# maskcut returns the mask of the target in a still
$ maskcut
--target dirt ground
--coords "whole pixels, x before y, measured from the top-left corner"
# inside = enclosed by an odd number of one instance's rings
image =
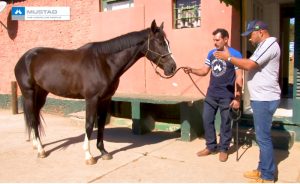
[[[80,123],[75,123],[71,118],[43,113],[45,123],[44,127],[46,135],[41,138],[48,156],[43,159],[37,158],[36,150],[32,150],[32,143],[27,141],[27,136],[25,133],[23,114],[12,115],[10,110],[0,110],[0,161],[1,165],[0,176],[0,182],[10,183],[21,182],[48,182],[82,182],[86,183],[113,182],[135,182],[192,183],[213,182],[217,183],[224,182],[234,182],[242,183],[250,181],[242,176],[244,172],[256,168],[258,160],[258,146],[246,147],[244,146],[239,148],[239,161],[236,161],[236,153],[234,149],[231,149],[228,161],[224,163],[218,160],[218,155],[213,155],[201,158],[196,156],[196,152],[205,147],[205,141],[202,139],[196,139],[191,142],[183,142],[179,140],[179,133],[158,131],[143,135],[133,135],[130,128],[125,126],[119,126],[107,125],[105,131],[104,140],[106,149],[113,154],[113,160],[101,160],[99,151],[95,148],[96,140],[95,134],[93,136],[91,146],[91,150],[97,160],[96,164],[91,166],[85,165],[84,156],[82,145],[84,137],[84,125]],[[291,150],[275,150],[275,154],[278,170],[278,182],[283,183],[300,183],[300,143],[296,142]]]

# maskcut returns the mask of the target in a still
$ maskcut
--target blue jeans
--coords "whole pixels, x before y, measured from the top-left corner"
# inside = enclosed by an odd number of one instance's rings
[[[260,152],[259,153],[259,159],[258,168],[257,168],[261,173],[261,178],[263,179],[270,180],[274,180],[274,175],[276,167],[275,165],[274,158],[272,138],[271,136],[272,118],[278,106],[279,106],[280,100],[277,100],[273,101],[251,101],[251,105],[253,112],[254,125],[256,137],[256,140],[258,144]]]
[[[202,116],[203,120],[204,129],[206,142],[206,147],[211,151],[217,151],[218,149],[221,151],[226,152],[229,148],[232,136],[231,124],[231,120],[229,117],[229,106],[232,100],[233,99],[229,98],[223,99],[225,98],[206,97],[206,99],[204,103],[203,112]],[[216,135],[215,124],[215,117],[218,109],[220,109],[221,120],[220,135],[220,141],[219,148],[218,148]]]

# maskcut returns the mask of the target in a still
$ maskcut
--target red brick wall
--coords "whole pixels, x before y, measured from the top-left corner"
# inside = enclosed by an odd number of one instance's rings
[[[78,0],[74,1],[50,0],[44,0],[42,1],[23,1],[14,3],[14,6],[69,6],[71,10],[71,21],[11,21],[10,12],[12,4],[8,4],[4,11],[0,15],[0,21],[8,27],[8,31],[2,24],[0,28],[0,64],[1,68],[0,81],[0,94],[10,94],[10,81],[15,80],[13,69],[15,64],[24,52],[31,48],[40,46],[70,49],[76,48],[86,43],[91,41],[90,34],[91,14],[96,11],[99,11],[99,7],[98,3],[94,4],[97,1],[91,0]],[[15,35],[11,33],[16,32]]]
[[[128,32],[140,30],[150,26],[153,19],[159,24],[164,21],[164,29],[170,41],[172,51],[177,63],[178,67],[185,66],[200,67],[203,63],[208,51],[213,48],[212,37],[212,32],[219,27],[224,27],[231,33],[235,33],[239,32],[237,24],[232,25],[232,20],[239,20],[238,12],[233,14],[232,8],[220,3],[218,0],[201,0],[201,27],[190,29],[173,29],[172,24],[172,15],[173,0],[134,0],[134,8],[108,12],[99,12],[99,0],[49,0],[37,1],[27,0],[13,4],[16,6],[69,6],[71,10],[71,21],[11,21],[9,15],[12,5],[8,4],[4,11],[0,13],[0,21],[8,27],[8,31],[2,24],[0,30],[0,94],[10,94],[10,82],[15,80],[13,69],[17,61],[24,52],[33,47],[42,46],[69,49],[74,49],[88,42],[106,40],[111,38]],[[196,96],[200,96],[199,92],[195,88],[186,74],[181,71],[172,79],[163,79],[156,75],[149,61],[145,59],[141,59],[121,77],[119,92],[160,94],[169,95]],[[205,92],[207,88],[209,77],[199,77],[193,76],[202,90]],[[239,44],[240,35],[231,35],[232,42],[236,48]]]

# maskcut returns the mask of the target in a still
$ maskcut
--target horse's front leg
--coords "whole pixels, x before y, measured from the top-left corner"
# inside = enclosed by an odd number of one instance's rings
[[[100,101],[98,102],[97,115],[97,123],[98,127],[97,132],[97,148],[100,150],[101,154],[101,158],[104,160],[108,160],[112,159],[112,155],[105,150],[103,140],[103,134],[106,121],[108,110],[109,109],[111,100],[108,100],[104,101]]]
[[[97,162],[90,152],[90,143],[91,137],[93,130],[95,119],[96,121],[97,98],[94,98],[86,100],[86,120],[85,129],[86,129],[84,142],[83,147],[85,154],[85,161],[87,165],[92,165],[96,163]]]

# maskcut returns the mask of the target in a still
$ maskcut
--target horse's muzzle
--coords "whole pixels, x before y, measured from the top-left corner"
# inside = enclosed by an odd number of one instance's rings
[[[164,73],[166,76],[170,76],[171,75],[175,73],[173,72],[175,72],[177,67],[175,62],[173,61],[175,60],[170,60],[170,63],[166,63],[164,67]]]

